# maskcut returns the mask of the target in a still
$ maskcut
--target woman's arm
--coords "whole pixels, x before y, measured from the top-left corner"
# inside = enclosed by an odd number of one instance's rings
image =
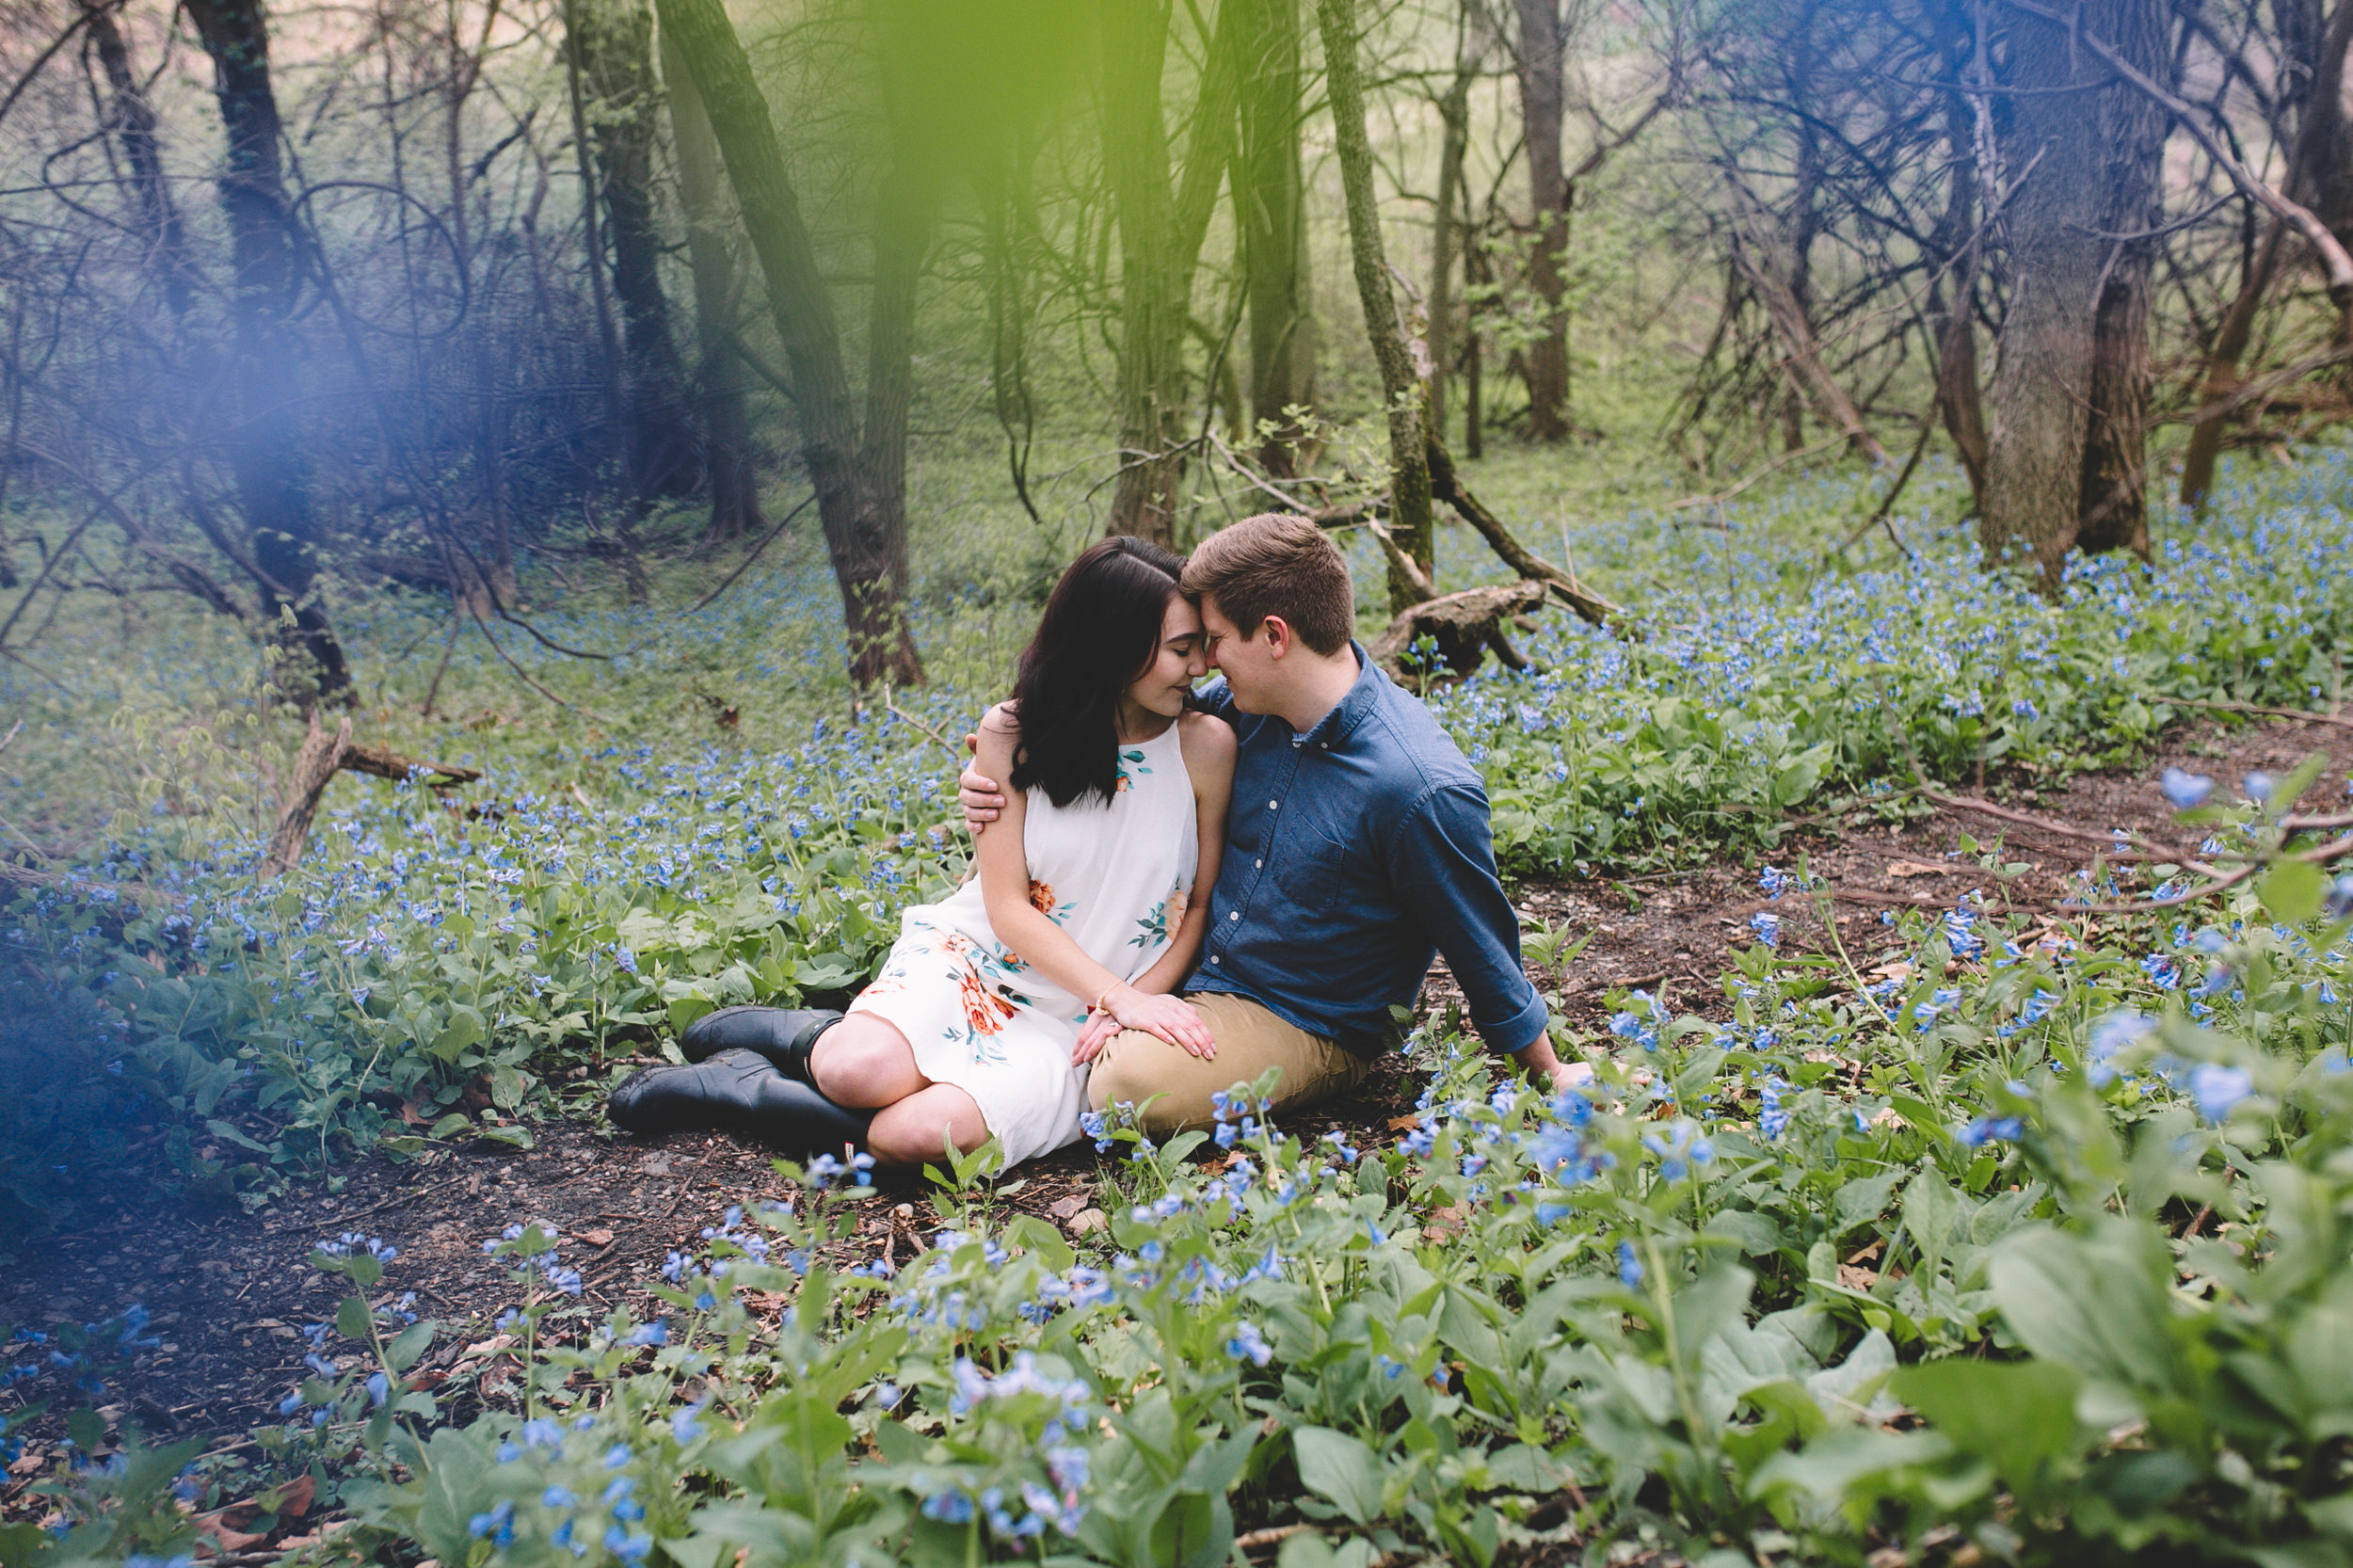
[[[1145,992],[1173,992],[1196,969],[1211,915],[1211,895],[1222,862],[1238,744],[1231,727],[1221,719],[1191,712],[1179,719],[1181,745],[1195,801],[1199,855],[1188,910],[1168,948],[1136,984]]]
[[[1088,956],[1068,935],[1032,904],[1023,830],[1027,801],[1023,792],[1008,790],[1000,832],[983,836],[975,846],[985,910],[996,939],[1065,991],[1114,1015],[1124,1027],[1144,1029],[1181,1048],[1200,1053],[1213,1048],[1213,1041],[1194,1012],[1169,996],[1148,996]],[[978,765],[996,779],[1010,779],[1017,733],[1016,722],[1001,706],[985,716],[980,729]]]

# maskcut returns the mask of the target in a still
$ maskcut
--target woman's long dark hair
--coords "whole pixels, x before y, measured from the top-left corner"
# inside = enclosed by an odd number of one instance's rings
[[[1103,539],[1080,554],[1066,569],[1049,597],[1036,631],[1018,661],[1014,704],[1020,733],[1010,784],[1023,791],[1038,785],[1058,808],[1092,794],[1108,805],[1116,793],[1118,772],[1116,724],[1121,696],[1155,656],[1168,602],[1179,593],[1182,558],[1139,538],[1122,536]]]

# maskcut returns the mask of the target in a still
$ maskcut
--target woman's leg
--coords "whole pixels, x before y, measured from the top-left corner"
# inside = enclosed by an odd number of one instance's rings
[[[959,1152],[968,1153],[984,1144],[990,1135],[979,1107],[968,1093],[952,1084],[935,1083],[877,1112],[867,1132],[867,1146],[879,1164],[914,1167],[940,1160],[944,1154],[943,1139],[952,1136]]]
[[[918,1067],[911,1046],[898,1028],[875,1015],[853,1012],[819,1034],[810,1052],[810,1075],[818,1090],[838,1105],[864,1110],[890,1106],[929,1087],[930,1081]]]

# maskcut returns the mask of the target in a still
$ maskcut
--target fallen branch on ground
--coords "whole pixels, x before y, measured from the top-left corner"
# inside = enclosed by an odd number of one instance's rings
[[[333,736],[327,734],[314,711],[309,717],[308,729],[281,799],[280,812],[260,868],[260,878],[269,881],[290,870],[299,858],[326,785],[339,772],[355,772],[403,782],[421,775],[439,776],[429,787],[442,788],[481,779],[480,770],[409,759],[382,747],[361,745],[352,741],[350,717],[343,716]]]
[[[2221,712],[2278,717],[2353,728],[2353,718],[2332,713],[2328,714],[2256,704],[2209,701],[2174,696],[2161,699],[2167,705]]]

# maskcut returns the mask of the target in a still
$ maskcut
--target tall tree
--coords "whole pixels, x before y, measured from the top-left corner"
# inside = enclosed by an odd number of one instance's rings
[[[1454,72],[1448,87],[1436,101],[1442,127],[1439,176],[1433,212],[1431,281],[1428,297],[1428,344],[1433,367],[1428,380],[1429,418],[1433,433],[1443,440],[1446,424],[1446,398],[1455,340],[1455,272],[1465,242],[1467,200],[1465,174],[1470,127],[1470,94],[1484,69],[1484,26],[1477,7],[1466,0],[1458,9]]]
[[[1287,410],[1312,408],[1315,400],[1315,349],[1301,136],[1304,114],[1300,0],[1225,0],[1245,28],[1241,39],[1240,145],[1232,183],[1246,294],[1251,360],[1251,417],[1256,427],[1273,427],[1258,447],[1259,461],[1269,472],[1287,478],[1294,473],[1293,452],[1305,431]]]
[[[1935,344],[1937,409],[1969,481],[1974,506],[1983,506],[1987,439],[1980,391],[1976,321],[1982,246],[1977,228],[1981,176],[1977,148],[1977,115],[1968,95],[1957,89],[1946,93],[1942,106],[1947,169],[1947,200],[1929,239],[1929,250],[1942,271],[1930,282],[1925,315]],[[1948,81],[1974,80],[1982,73],[1983,39],[1977,29],[1967,24],[1955,7],[1939,7],[1939,56]]]
[[[107,110],[108,126],[120,146],[130,172],[137,227],[147,248],[147,261],[174,319],[186,317],[200,279],[189,251],[185,229],[162,163],[156,115],[131,64],[128,48],[113,15],[115,0],[83,0],[91,47],[100,61],[112,100]]]
[[[187,0],[186,7],[215,68],[216,94],[226,136],[226,155],[218,187],[232,243],[235,416],[222,440],[250,539],[249,559],[272,614],[292,621],[286,647],[309,662],[301,680],[319,699],[348,696],[352,680],[345,656],[317,593],[319,528],[309,489],[311,473],[299,423],[300,344],[287,324],[300,288],[302,239],[288,200],[280,154],[281,124],[269,67],[269,36],[261,0]]]
[[[1222,7],[1206,46],[1181,173],[1173,181],[1162,86],[1172,16],[1168,0],[1105,0],[1102,27],[1101,106],[1105,164],[1120,234],[1122,335],[1117,387],[1122,462],[1107,532],[1132,535],[1174,547],[1189,402],[1183,351],[1199,252],[1237,133],[1234,99],[1243,6]]]
[[[2070,552],[2132,548],[2146,554],[2145,448],[2150,373],[2148,326],[2153,232],[2157,227],[2165,113],[2072,43],[2066,27],[2040,17],[2014,13],[2009,42],[2013,101],[2004,162],[2020,184],[2008,208],[2009,296],[1995,373],[1980,538],[1990,562],[2029,555],[2055,590]],[[2170,77],[2167,15],[2138,0],[2083,0],[2078,24],[2148,76]]]
[[[1397,546],[1430,580],[1434,541],[1430,446],[1422,386],[1400,325],[1388,270],[1373,182],[1373,159],[1367,132],[1354,0],[1317,0],[1337,160],[1341,169],[1353,273],[1367,330],[1381,374],[1389,433],[1391,528]],[[1389,582],[1393,613],[1401,613],[1426,595],[1393,563]]]
[[[664,239],[659,232],[653,173],[662,100],[652,64],[653,18],[642,0],[567,0],[567,47],[577,69],[595,159],[603,222],[591,228],[602,252],[594,264],[607,269],[621,322],[622,395],[631,484],[640,495],[675,494],[690,489],[696,478],[693,434],[684,417],[681,366],[660,274]]]
[[[697,355],[695,377],[700,416],[705,476],[711,505],[707,536],[716,541],[744,536],[763,526],[757,464],[747,405],[744,366],[734,343],[736,263],[723,209],[720,157],[704,106],[668,30],[661,38],[664,85],[668,98],[680,201],[684,210],[689,264],[695,296]]]
[[[1515,0],[1519,32],[1516,61],[1529,182],[1532,239],[1529,263],[1529,285],[1540,311],[1533,340],[1525,350],[1531,439],[1555,442],[1568,435],[1568,364],[1562,259],[1568,189],[1562,169],[1565,32],[1558,0]]]
[[[832,303],[768,107],[721,0],[659,0],[660,24],[671,36],[708,116],[765,282],[802,439],[801,454],[813,488],[846,619],[850,673],[859,685],[920,683],[924,674],[907,621],[908,565],[904,495],[906,367],[909,338],[893,318],[870,334],[869,417],[862,422],[853,394]],[[921,263],[904,204],[910,196],[896,170],[876,222],[876,312],[888,297],[894,312],[912,298],[912,274]]]
[[[2278,8],[2282,20],[2303,17],[2304,26],[2284,28],[2292,68],[2281,72],[2281,92],[2296,120],[2283,195],[2310,206],[2342,233],[2353,220],[2353,176],[2343,166],[2345,153],[2344,99],[2349,44],[2353,46],[2353,0],[2340,0],[2324,31],[2309,24],[2318,0],[2285,0]],[[2279,276],[2292,238],[2290,223],[2274,215],[2249,258],[2238,292],[2215,330],[2208,347],[2200,393],[2201,404],[2218,405],[2240,387],[2242,363],[2251,343],[2256,320]],[[2206,503],[2230,415],[2218,412],[2195,422],[2183,459],[2180,496],[2185,504],[2201,509]]]

